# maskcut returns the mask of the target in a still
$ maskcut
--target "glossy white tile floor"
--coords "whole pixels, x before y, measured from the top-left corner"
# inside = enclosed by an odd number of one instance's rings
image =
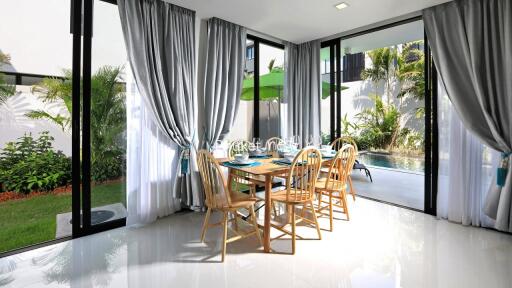
[[[219,229],[212,229],[208,235],[207,244],[198,243],[199,230],[203,219],[202,214],[195,213],[181,214],[162,219],[149,226],[136,229],[122,228],[0,259],[0,286],[7,287],[285,287],[512,287],[512,236],[484,229],[473,228],[438,220],[423,214],[364,199],[359,197],[354,204],[351,200],[352,218],[349,222],[341,220],[336,221],[334,233],[323,232],[323,240],[298,240],[297,255],[263,254],[253,238],[229,244],[226,263],[219,263]],[[282,252],[290,251],[290,241],[273,242],[273,248]],[[298,233],[314,235],[311,228],[301,227]]]

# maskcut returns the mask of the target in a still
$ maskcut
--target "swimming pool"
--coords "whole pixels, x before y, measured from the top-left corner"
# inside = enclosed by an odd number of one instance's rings
[[[424,159],[404,156],[383,154],[377,153],[365,152],[361,152],[358,156],[358,161],[366,165],[395,169],[424,173],[425,169],[425,163]]]

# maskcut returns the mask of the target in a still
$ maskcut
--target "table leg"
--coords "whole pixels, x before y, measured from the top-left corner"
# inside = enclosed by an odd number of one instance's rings
[[[265,175],[265,194],[264,227],[264,252],[269,253],[270,251],[270,245],[271,215],[271,191],[272,187],[271,176],[269,175]]]

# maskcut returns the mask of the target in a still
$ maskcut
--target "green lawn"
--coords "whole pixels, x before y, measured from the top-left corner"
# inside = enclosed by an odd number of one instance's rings
[[[0,203],[0,252],[3,252],[18,248],[50,240],[55,239],[56,227],[56,215],[62,213],[71,212],[71,195],[45,195],[27,199],[11,201]],[[92,188],[92,207],[94,207],[121,202],[125,203],[124,183],[115,183],[111,184],[97,185]]]

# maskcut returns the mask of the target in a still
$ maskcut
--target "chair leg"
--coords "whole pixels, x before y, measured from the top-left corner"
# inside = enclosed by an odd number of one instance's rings
[[[253,206],[250,207],[250,212],[254,228],[256,232],[256,235],[259,241],[260,245],[263,245],[263,243],[259,228],[257,222],[255,211]]]
[[[292,253],[294,256],[296,247],[295,248],[296,242],[296,231],[295,210],[293,205],[293,208],[289,210],[291,210],[291,215],[292,233]],[[292,205],[288,206],[291,207],[291,206]]]
[[[317,217],[312,201],[311,202],[311,209],[313,217],[314,222],[315,222],[316,228],[318,235],[320,241],[322,239],[321,234],[321,233]]]
[[[234,230],[238,232],[239,232],[239,226],[238,219],[237,210],[235,210],[233,214],[232,214],[234,218],[233,221],[234,219]]]
[[[349,174],[348,179],[350,192],[352,195],[354,201],[356,200],[355,193],[355,191],[353,187],[351,176]]]
[[[201,234],[201,242],[205,242],[204,241],[206,235],[206,233],[208,226],[209,220],[211,213],[211,208],[208,207],[203,226]]]
[[[348,222],[350,219],[349,214],[348,205],[346,197],[346,193],[344,190],[341,195],[344,208],[344,211],[346,215],[347,219]]]
[[[289,205],[287,203],[287,220],[289,224],[292,220],[296,218],[292,218],[292,212],[294,217],[295,214],[293,213],[295,212],[294,209],[295,211],[295,206]]]
[[[271,201],[272,209],[273,209],[274,217],[277,217],[277,210],[275,204],[275,202],[273,201]]]
[[[330,228],[330,232],[334,231],[333,230],[333,205],[332,192],[329,192],[329,214]]]
[[[322,192],[320,191],[318,194],[318,209],[322,208],[321,207]]]
[[[222,258],[221,258],[223,263],[225,258],[226,252],[227,239],[228,217],[228,212],[224,212],[223,219],[223,235]]]

